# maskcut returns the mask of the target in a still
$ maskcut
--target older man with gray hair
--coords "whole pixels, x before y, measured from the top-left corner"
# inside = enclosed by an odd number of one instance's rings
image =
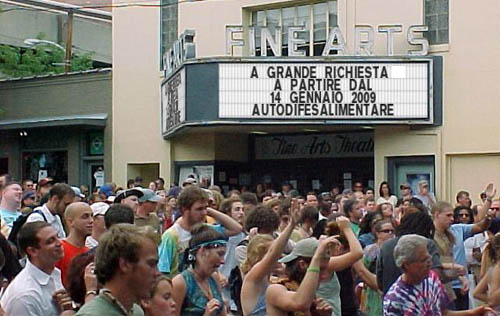
[[[444,315],[487,315],[487,313],[492,311],[490,308],[482,306],[472,310],[460,311],[452,311],[448,310],[450,303],[443,286],[437,274],[431,270],[431,257],[427,249],[428,240],[421,236],[414,234],[410,234],[400,238],[394,250],[394,256],[396,265],[404,272],[391,287],[385,296],[383,304],[384,311],[384,315],[388,316],[413,315],[431,315],[435,316]]]

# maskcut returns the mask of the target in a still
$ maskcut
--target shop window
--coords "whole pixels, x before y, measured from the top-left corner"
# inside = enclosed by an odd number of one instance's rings
[[[425,32],[424,35],[428,40],[431,45],[448,44],[449,42],[449,0],[424,0],[425,24],[429,27],[428,32]]]
[[[67,183],[68,179],[68,164],[67,151],[46,151],[42,152],[23,152],[23,179],[31,179],[36,181],[40,178],[51,177],[57,182],[63,182]]]
[[[320,56],[322,52],[330,30],[337,26],[337,1],[327,1],[313,4],[299,5],[263,10],[257,10],[252,12],[251,25],[256,27],[255,34],[256,56],[261,55],[261,47],[260,27],[267,27],[274,36],[274,28],[278,26],[282,27],[282,40],[283,46],[282,51],[282,55],[288,55],[288,49],[287,45],[288,33],[287,28],[291,26],[304,26],[307,31],[298,33],[299,38],[305,40],[306,44],[298,48],[306,52],[306,56]],[[272,51],[268,50],[267,55],[272,56]]]
[[[178,35],[178,0],[161,0],[160,23],[160,56],[162,57],[166,51],[170,49],[173,43],[177,39]],[[160,69],[163,69],[163,58],[160,58]]]

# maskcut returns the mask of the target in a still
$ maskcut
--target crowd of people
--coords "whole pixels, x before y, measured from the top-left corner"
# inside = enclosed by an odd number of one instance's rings
[[[467,191],[459,191],[454,202],[437,201],[426,180],[419,181],[416,193],[407,182],[400,185],[398,194],[392,192],[390,182],[381,182],[378,192],[358,181],[349,189],[342,190],[337,185],[327,192],[299,192],[286,182],[276,191],[259,183],[253,193],[246,188],[224,192],[217,186],[203,187],[193,178],[186,178],[180,186],[165,187],[165,181],[160,178],[146,186],[137,178],[128,182],[125,189],[109,183],[90,193],[85,186],[75,187],[46,178],[35,183],[29,179],[17,183],[8,175],[1,175],[0,181],[0,273],[4,281],[0,291],[0,315],[90,315],[177,316],[272,315],[370,316],[383,315],[497,315],[500,309],[500,204],[493,184],[488,184],[475,204]]]

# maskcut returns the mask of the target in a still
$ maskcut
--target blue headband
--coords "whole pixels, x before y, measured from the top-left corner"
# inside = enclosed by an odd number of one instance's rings
[[[216,239],[218,240],[213,240],[204,242],[192,248],[192,250],[197,249],[208,246],[212,246],[217,247],[226,246],[227,242],[227,241],[220,239]]]

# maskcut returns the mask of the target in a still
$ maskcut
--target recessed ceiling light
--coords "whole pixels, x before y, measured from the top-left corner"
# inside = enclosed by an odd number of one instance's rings
[[[252,134],[264,135],[268,134],[268,132],[260,131],[253,131],[249,133]]]
[[[307,128],[303,129],[303,131],[308,132],[317,132],[321,131],[317,129],[312,129]]]
[[[366,129],[373,129],[373,127],[371,126],[361,126],[361,128]]]

